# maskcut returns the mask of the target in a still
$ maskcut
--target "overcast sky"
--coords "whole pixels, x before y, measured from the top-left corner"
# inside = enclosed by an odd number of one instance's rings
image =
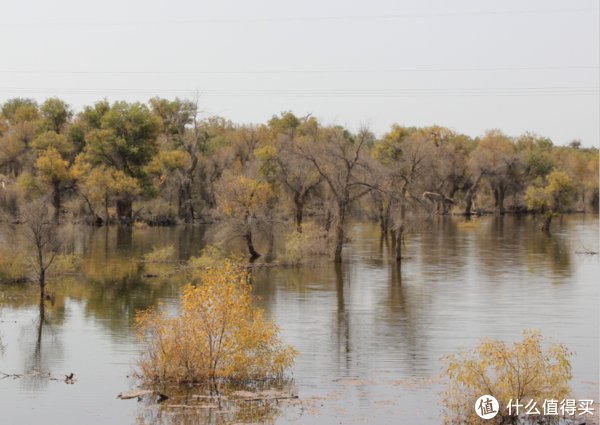
[[[491,128],[499,128],[513,136],[529,130],[549,137],[559,145],[578,138],[586,145],[597,145],[600,137],[600,68],[599,2],[595,0],[475,0],[369,1],[317,0],[289,1],[113,0],[2,0],[0,15],[0,102],[15,96],[43,99],[56,95],[68,101],[76,110],[101,98],[145,101],[152,96],[193,97],[197,91],[204,115],[218,114],[238,122],[263,122],[274,114],[288,109],[299,115],[310,113],[329,124],[343,124],[354,130],[366,124],[380,136],[393,123],[414,126],[438,124],[475,136]]]

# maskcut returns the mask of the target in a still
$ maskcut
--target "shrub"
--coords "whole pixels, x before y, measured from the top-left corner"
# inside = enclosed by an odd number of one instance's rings
[[[81,256],[73,253],[68,254],[58,254],[55,258],[53,263],[50,269],[51,274],[56,275],[72,274],[78,271],[81,263]]]
[[[175,247],[171,244],[163,247],[155,247],[152,251],[148,253],[143,256],[143,261],[146,263],[167,263],[173,261],[175,252]]]
[[[9,186],[5,189],[0,187],[0,213],[3,212],[13,217],[17,217],[19,210],[19,194],[17,188],[13,186]],[[2,218],[1,213],[0,215],[0,221]]]
[[[179,315],[172,317],[162,308],[146,310],[137,314],[136,321],[140,337],[146,342],[147,348],[139,362],[142,379],[147,383],[196,383],[208,381],[214,383],[218,380],[241,381],[281,377],[285,371],[292,366],[296,351],[279,340],[277,324],[264,318],[263,311],[253,306],[247,270],[232,261],[224,261],[219,268],[205,268],[199,286],[187,285],[183,291]]]
[[[547,422],[553,418],[544,418],[540,415],[515,417],[509,415],[506,406],[511,399],[526,403],[530,400],[537,401],[539,408],[544,399],[563,400],[570,391],[571,368],[569,358],[572,355],[563,344],[553,343],[543,347],[544,341],[539,331],[528,330],[523,332],[523,340],[509,345],[502,341],[487,339],[483,340],[476,349],[444,357],[447,365],[446,374],[449,379],[448,385],[443,395],[443,399],[446,409],[445,424],[483,424],[491,421],[479,419],[474,409],[476,400],[483,395],[492,395],[499,401],[500,407],[496,423],[528,423],[527,420],[538,421],[543,419]],[[522,408],[521,414],[525,413]]]
[[[28,266],[22,255],[17,254],[11,249],[0,247],[0,283],[10,283],[20,281],[26,279],[28,274]]]
[[[282,259],[284,263],[295,265],[299,264],[305,261],[309,258],[313,258],[319,256],[328,256],[330,252],[327,236],[327,232],[318,226],[311,223],[306,223],[303,227],[303,232],[301,233],[294,231],[287,236],[285,246],[285,252]]]

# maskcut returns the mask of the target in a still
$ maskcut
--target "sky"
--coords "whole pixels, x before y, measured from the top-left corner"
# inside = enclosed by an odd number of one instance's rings
[[[203,116],[220,115],[239,123],[265,122],[274,114],[289,110],[301,116],[311,114],[327,124],[341,124],[353,130],[366,126],[380,136],[394,123],[410,126],[442,125],[474,137],[488,129],[497,128],[514,137],[528,130],[550,138],[558,145],[577,139],[587,146],[598,146],[600,139],[600,2],[596,0],[402,0],[306,0],[293,2],[285,0],[208,1],[198,0],[101,0],[1,0],[0,21],[0,103],[12,97],[28,97],[41,101],[54,95],[63,98],[77,110],[100,99],[146,101],[153,96],[197,98]]]

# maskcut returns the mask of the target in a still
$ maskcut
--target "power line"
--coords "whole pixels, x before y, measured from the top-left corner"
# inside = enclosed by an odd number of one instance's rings
[[[231,24],[254,23],[268,23],[336,21],[390,20],[407,19],[442,18],[467,17],[525,15],[564,14],[594,12],[598,12],[600,8],[564,8],[559,9],[510,10],[467,12],[449,12],[367,15],[300,16],[266,17],[222,18],[187,19],[183,20],[172,20],[124,21],[107,21],[87,22],[83,21],[43,22],[2,22],[0,27],[59,26],[128,26],[161,25],[185,25],[208,24]]]
[[[22,70],[0,69],[0,73],[7,74],[52,74],[75,75],[192,75],[228,75],[279,74],[343,74],[393,73],[430,72],[468,72],[527,71],[574,70],[599,70],[599,66],[576,65],[572,66],[548,66],[494,67],[449,67],[441,68],[423,67],[378,69],[374,68],[370,69],[308,69],[304,70],[300,69],[264,70],[204,70],[182,71],[169,70],[165,71],[151,70],[102,70],[98,71],[88,70]]]
[[[43,88],[21,87],[0,87],[0,93],[35,94],[45,93],[54,94],[94,94],[104,96],[110,94],[148,96],[164,95],[187,96],[195,94],[205,97],[283,97],[306,98],[380,98],[432,96],[460,96],[500,96],[596,96],[600,95],[600,86],[582,86],[580,87],[502,87],[480,88],[414,88],[392,89],[324,89],[291,90],[283,89],[253,89],[249,90],[239,89],[170,89],[114,88],[97,89],[87,88]]]

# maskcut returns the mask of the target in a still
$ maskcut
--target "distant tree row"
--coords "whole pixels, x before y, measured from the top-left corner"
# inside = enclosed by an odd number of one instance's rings
[[[354,133],[340,126],[325,125],[312,116],[298,117],[288,111],[275,116],[264,124],[239,125],[220,117],[200,118],[197,104],[188,100],[152,98],[148,104],[100,101],[76,114],[65,101],[52,97],[40,105],[31,99],[17,98],[2,103],[0,115],[0,209],[18,220],[19,210],[27,201],[46,196],[52,205],[54,222],[81,220],[94,224],[129,223],[138,220],[161,224],[221,221],[245,242],[251,259],[261,256],[255,245],[255,234],[260,234],[267,251],[267,260],[274,258],[274,229],[289,228],[302,235],[306,215],[330,234],[335,261],[340,261],[347,218],[352,215],[377,219],[384,235],[390,234],[399,248],[404,234],[420,215],[459,213],[468,216],[481,213],[532,212],[543,213],[545,230],[549,230],[552,217],[563,211],[598,210],[598,148],[583,148],[577,140],[566,146],[555,146],[550,139],[529,133],[513,138],[493,129],[476,139],[439,126],[417,128],[394,125],[380,140],[366,128]]]

